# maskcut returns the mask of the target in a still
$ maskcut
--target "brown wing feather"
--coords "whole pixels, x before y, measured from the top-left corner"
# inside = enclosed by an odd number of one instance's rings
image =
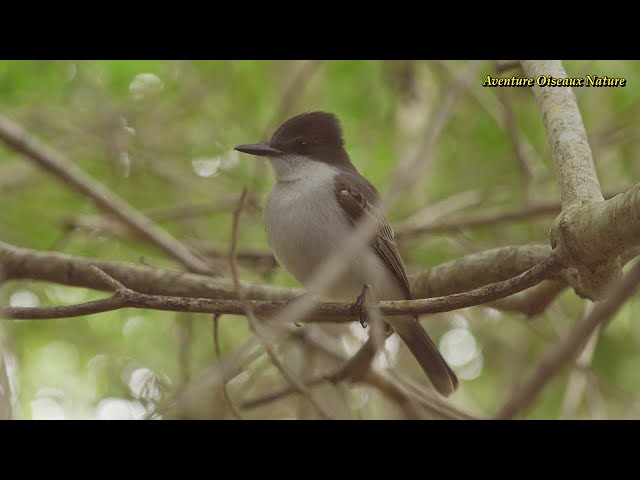
[[[393,231],[387,222],[383,214],[378,207],[380,200],[379,195],[375,188],[363,177],[346,172],[341,174],[336,178],[335,191],[338,202],[347,214],[353,225],[365,214],[374,217],[379,226],[378,230],[371,243],[376,252],[400,281],[407,299],[411,298],[410,288],[404,265],[396,245]]]
[[[346,213],[353,225],[364,215],[373,216],[377,221],[379,228],[371,243],[377,253],[400,281],[407,299],[411,299],[410,288],[404,265],[395,243],[393,231],[379,209],[380,200],[378,192],[365,178],[347,171],[337,176],[335,186],[335,193],[339,203]],[[394,322],[394,329],[402,339],[414,356],[436,389],[442,394],[447,396],[457,388],[458,382],[456,375],[447,364],[435,345],[419,323],[416,316],[413,321],[406,321]]]

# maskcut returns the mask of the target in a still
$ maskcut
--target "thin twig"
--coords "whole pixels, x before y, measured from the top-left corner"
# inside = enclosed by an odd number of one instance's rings
[[[262,133],[262,137],[267,137],[279,124],[284,121],[286,116],[289,115],[293,106],[308,84],[314,73],[318,71],[323,62],[319,60],[310,60],[305,63],[296,73],[286,87],[283,94],[280,99],[279,105],[269,122],[267,122],[265,130]],[[264,172],[266,167],[265,162],[256,162],[253,174],[252,191],[258,191],[261,183],[265,177]]]
[[[529,194],[532,180],[534,179],[534,172],[531,161],[525,151],[521,131],[518,127],[516,117],[514,113],[510,98],[510,90],[503,88],[498,91],[499,98],[503,106],[504,116],[504,121],[507,128],[507,134],[513,148],[516,161],[521,172],[523,184],[527,194]]]
[[[404,221],[396,224],[394,231],[397,239],[404,240],[430,233],[441,233],[460,230],[467,228],[474,228],[500,224],[529,219],[534,217],[551,215],[560,213],[562,204],[558,201],[538,201],[519,207],[515,207],[499,211],[487,211],[463,218],[440,221],[436,219],[430,222]],[[605,192],[605,198],[609,199],[627,191],[633,187],[629,187],[625,189]]]
[[[192,314],[187,313],[183,316],[184,320],[179,326],[179,353],[178,362],[180,366],[181,376],[181,384],[185,384],[190,380],[191,372],[191,352],[193,336],[194,319]]]
[[[213,203],[191,204],[176,205],[171,207],[155,209],[144,211],[150,218],[156,221],[183,220],[185,219],[221,213],[229,213],[235,205],[236,199],[232,197],[226,198],[218,199]],[[255,198],[251,198],[246,201],[245,211],[252,213],[259,213],[259,206]]]
[[[266,266],[277,266],[277,262],[271,250],[265,249],[245,249],[236,251],[236,258],[238,263],[248,265],[262,264]],[[229,251],[225,248],[218,248],[204,242],[189,242],[189,244],[194,246],[198,251],[210,258],[214,259],[229,258]]]
[[[497,99],[493,89],[481,88],[470,88],[469,93],[494,121],[499,128],[505,133],[507,133],[508,126],[506,125],[504,116],[498,99]],[[533,146],[523,134],[521,140],[526,151],[531,152],[531,159],[533,164],[537,170],[548,170],[541,157]],[[449,62],[445,61],[437,61],[436,63],[443,67],[446,72],[454,79],[456,78],[456,72]]]
[[[500,211],[494,211],[482,212],[466,218],[438,221],[425,224],[401,224],[395,231],[397,239],[404,240],[420,235],[432,233],[440,233],[460,230],[467,228],[473,228],[499,224],[528,219],[539,216],[544,216],[552,214],[557,214],[560,210],[560,206],[558,202],[540,202],[525,206],[512,208]]]
[[[280,122],[284,121],[286,116],[290,114],[291,108],[304,90],[304,88],[309,82],[313,75],[319,68],[324,61],[318,60],[310,60],[305,63],[298,71],[287,86],[280,100],[279,105],[270,121],[269,121],[266,128],[275,129]],[[267,135],[269,131],[265,129],[263,136]]]
[[[443,418],[452,419],[477,419],[474,415],[463,411],[408,381],[401,382],[384,372],[378,372],[370,369],[356,382],[361,382],[376,388],[386,396],[395,401],[401,406],[407,407],[411,410],[414,405],[419,405]],[[293,335],[298,338],[303,340],[305,344],[315,348],[341,362],[349,363],[351,359],[347,358],[344,354],[333,347],[334,343],[327,335],[320,335],[321,332],[295,331]],[[296,392],[290,387],[285,387],[276,391],[244,402],[243,407],[248,409],[257,407],[286,397]],[[345,380],[342,374],[344,364],[331,374],[318,376],[306,382],[310,388],[327,382],[336,383]],[[415,417],[415,411],[410,416]]]
[[[560,418],[573,418],[583,398],[589,378],[587,371],[591,365],[596,346],[598,342],[600,332],[600,328],[596,328],[590,337],[581,353],[576,359],[575,364],[581,368],[572,369],[569,376],[561,409]],[[586,301],[585,316],[593,309],[593,303]]]
[[[510,61],[506,61],[496,62],[496,66],[495,67],[496,73],[500,74],[513,69],[520,68],[520,61],[516,60],[512,60]]]
[[[478,205],[487,199],[489,193],[477,190],[470,190],[458,193],[428,205],[399,222],[395,222],[393,226],[395,232],[408,228],[414,228],[424,225],[430,225],[440,220],[441,218],[450,216],[461,210]]]
[[[237,261],[237,248],[239,219],[248,191],[248,190],[245,186],[242,191],[236,206],[233,211],[232,220],[232,233],[231,246],[229,254],[229,259],[232,276],[233,285],[239,299],[244,300],[245,296],[244,291],[240,282]]]
[[[640,261],[638,261],[620,281],[616,282],[610,292],[606,301],[599,303],[585,319],[577,323],[571,330],[543,359],[536,370],[524,384],[515,389],[511,395],[497,412],[494,417],[505,419],[513,418],[533,403],[535,399],[549,381],[561,372],[579,353],[594,330],[599,326],[604,327],[618,310],[635,292],[640,282]]]
[[[403,189],[411,188],[418,179],[424,178],[423,174],[427,169],[433,158],[433,151],[447,123],[453,114],[458,103],[467,91],[481,66],[481,62],[472,61],[459,75],[455,75],[454,81],[443,97],[437,109],[432,115],[422,140],[414,154],[399,164],[394,173],[394,177],[392,181],[396,188]]]
[[[220,314],[214,314],[212,319],[213,329],[213,339],[214,347],[216,358],[219,362],[221,359],[221,352],[219,340],[219,320],[222,315]],[[228,382],[224,378],[222,381],[222,390],[224,399],[230,409],[232,413],[237,419],[242,420],[244,419],[230,398],[227,387]]]
[[[104,281],[112,290],[112,291],[116,292],[120,290],[126,290],[126,287],[120,282],[108,274],[97,266],[92,263],[89,268],[97,274],[103,282]]]

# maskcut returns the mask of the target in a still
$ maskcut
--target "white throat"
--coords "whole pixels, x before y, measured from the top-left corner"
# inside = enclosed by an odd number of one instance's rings
[[[339,171],[334,167],[325,163],[315,161],[306,156],[294,155],[285,155],[287,156],[275,158],[271,157],[269,159],[275,171],[276,179],[278,183],[285,183],[296,182],[302,180],[307,180],[312,183],[320,184],[333,177]]]

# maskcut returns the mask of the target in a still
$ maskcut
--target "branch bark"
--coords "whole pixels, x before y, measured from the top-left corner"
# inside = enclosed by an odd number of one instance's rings
[[[468,291],[491,282],[502,281],[513,277],[537,265],[551,254],[551,248],[546,245],[531,244],[531,245],[501,247],[478,253],[471,254],[430,268],[411,276],[412,296],[424,298],[448,295]]]
[[[11,319],[41,319],[74,317],[120,309],[124,307],[200,313],[244,314],[247,304],[257,315],[268,315],[273,314],[288,306],[287,302],[248,300],[208,299],[149,295],[134,291],[126,287],[117,289],[111,298],[69,306],[37,307],[4,307],[0,309],[0,318]],[[554,256],[550,256],[539,264],[515,277],[467,292],[440,297],[412,300],[384,301],[377,303],[382,315],[391,315],[439,313],[482,304],[505,297],[529,288],[554,275],[561,270],[562,266]],[[314,305],[310,313],[312,317],[305,320],[316,322],[339,322],[350,321],[347,317],[351,307],[350,303],[328,302]],[[113,284],[103,278],[99,281],[109,289],[113,289]],[[89,267],[90,272],[96,267]]]
[[[96,266],[132,290],[141,294],[171,297],[232,300],[237,298],[235,290],[230,280],[121,262],[106,261],[58,253],[38,251],[14,246],[0,241],[0,283],[5,280],[36,280],[111,292],[111,287],[91,271],[91,264]],[[410,277],[414,296],[421,298],[439,297],[467,291],[494,282],[509,279],[536,265],[551,253],[550,247],[541,245],[527,245],[516,247],[504,247],[470,255],[431,268]],[[256,300],[279,301],[288,300],[303,293],[302,289],[293,289],[241,282],[248,298]],[[571,271],[564,271],[553,276],[556,280],[571,281]],[[100,300],[98,306],[88,307],[109,310],[118,305]],[[640,253],[639,249],[626,251],[623,263]],[[180,311],[193,311],[184,306]],[[224,310],[223,305],[218,305],[218,311]]]
[[[563,209],[575,203],[592,203],[604,201],[601,191],[585,129],[576,99],[571,88],[552,87],[535,85],[532,89],[544,122],[555,163],[555,168],[561,192],[561,198]],[[522,61],[523,70],[528,77],[550,76],[556,78],[566,78],[567,75],[560,61]]]
[[[52,252],[45,252],[17,247],[0,241],[0,281],[16,279],[44,281],[110,292],[109,286],[89,271],[90,264],[96,266],[131,289],[141,293],[185,297],[224,298],[232,299],[236,297],[232,282],[228,279],[212,278],[207,276],[122,262],[100,260]],[[243,284],[249,298],[269,300],[286,300],[303,291],[265,285]]]
[[[535,85],[532,89],[542,117],[554,159],[556,173],[561,193],[562,211],[553,223],[550,234],[551,246],[567,266],[573,267],[577,270],[581,293],[592,299],[600,299],[610,283],[622,275],[620,255],[630,248],[640,244],[640,185],[634,186],[627,192],[604,202],[586,133],[574,94],[569,87],[542,87]],[[530,77],[551,76],[555,78],[567,78],[566,74],[560,61],[521,61],[526,75]]]
[[[51,282],[106,291],[110,291],[109,286],[87,270],[91,264],[96,266],[131,289],[141,293],[172,296],[233,299],[237,297],[230,279],[222,279],[128,263],[101,260],[52,252],[45,252],[14,246],[0,241],[0,267],[3,271],[0,279],[26,279]],[[470,255],[435,266],[410,276],[413,296],[424,298],[447,295],[467,291],[494,282],[509,279],[536,265],[552,253],[549,246],[534,244],[530,245],[502,247]],[[249,298],[259,300],[287,300],[304,292],[300,289],[291,289],[273,286],[241,283]]]

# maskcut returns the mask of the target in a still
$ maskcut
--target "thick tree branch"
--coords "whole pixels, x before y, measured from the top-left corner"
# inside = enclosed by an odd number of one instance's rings
[[[200,298],[192,298],[148,295],[125,288],[116,291],[113,297],[73,306],[49,307],[5,307],[0,310],[0,318],[32,319],[63,318],[98,313],[128,307],[182,312],[244,314],[247,304],[257,315],[271,315],[287,306],[287,302],[246,300],[215,300]],[[554,256],[550,256],[537,265],[519,275],[504,281],[495,283],[467,292],[440,297],[412,300],[384,301],[378,303],[381,315],[423,314],[444,312],[482,304],[502,298],[529,288],[554,275],[563,268]],[[327,302],[315,305],[310,312],[313,316],[306,321],[321,322],[338,322],[351,321],[347,317],[352,304],[348,303]],[[102,279],[103,285],[108,283]]]
[[[617,311],[636,291],[640,282],[640,260],[632,268],[626,276],[615,284],[611,290],[606,301],[598,304],[584,320],[579,321],[563,339],[547,354],[533,374],[523,385],[518,387],[496,414],[496,418],[506,419],[513,418],[530,405],[550,380],[558,374],[572,361],[579,355],[593,331],[600,325],[605,326]]]
[[[530,245],[501,247],[465,256],[430,268],[411,276],[411,284],[413,296],[425,298],[463,292],[485,285],[491,282],[502,281],[513,277],[537,265],[551,254],[551,247],[544,245]]]
[[[599,299],[604,287],[612,280],[621,276],[622,260],[618,257],[631,248],[640,246],[640,183],[628,191],[604,202],[580,205],[575,204],[565,209],[556,219],[551,230],[551,245],[566,261],[568,265],[572,266],[578,270],[583,289],[590,298]]]
[[[212,278],[206,276],[122,262],[106,261],[52,252],[45,252],[13,246],[0,241],[0,280],[25,279],[52,282],[67,285],[105,291],[110,291],[109,285],[89,271],[89,266],[93,264],[132,290],[142,293],[182,297],[223,298],[231,299],[236,298],[232,282],[228,279]],[[271,300],[285,300],[303,291],[265,285],[251,285],[242,283],[249,298]]]
[[[38,251],[16,247],[0,241],[0,280],[36,280],[111,292],[111,287],[89,269],[93,264],[132,290],[139,293],[160,296],[233,300],[237,296],[230,279],[221,279],[121,262],[105,261],[57,253]],[[508,279],[534,266],[551,253],[550,247],[539,245],[526,245],[519,247],[504,247],[466,256],[428,269],[411,277],[412,289],[416,297],[427,298],[463,292],[494,282]],[[303,290],[264,285],[242,283],[248,298],[257,300],[284,301],[301,294]],[[99,304],[85,308],[96,308],[100,311],[110,310],[114,301],[99,300]],[[623,262],[630,260],[640,252],[636,249],[626,252]],[[559,278],[571,281],[570,271],[564,270]],[[224,312],[227,305],[218,304],[216,312]],[[190,311],[186,306],[179,311]]]
[[[208,275],[217,274],[214,270],[188,248],[167,232],[154,224],[151,220],[83,171],[62,154],[43,144],[17,124],[0,115],[0,140],[4,141],[7,145],[28,158],[63,182],[89,199],[99,208],[118,219],[145,239],[182,264],[191,271]]]
[[[4,279],[27,279],[51,282],[106,291],[110,291],[109,286],[87,270],[93,264],[134,291],[142,293],[172,296],[236,299],[232,282],[228,279],[215,279],[200,275],[174,271],[121,262],[106,261],[52,252],[45,252],[17,247],[0,241],[0,262]],[[549,246],[533,244],[529,245],[501,247],[473,254],[432,267],[410,277],[413,296],[425,298],[463,292],[491,283],[508,279],[517,275],[541,262],[552,252]],[[248,298],[259,300],[286,300],[303,292],[299,289],[290,289],[267,285],[253,285],[242,283]]]
[[[535,85],[532,89],[541,113],[553,155],[559,185],[561,191],[562,211],[553,223],[550,234],[551,245],[566,265],[576,269],[580,293],[592,299],[600,299],[608,284],[621,276],[622,261],[620,257],[627,249],[640,245],[640,184],[633,187],[627,192],[604,202],[586,134],[574,94],[569,87],[542,87]],[[522,61],[524,72],[530,77],[549,76],[560,78],[567,77],[560,61]]]
[[[563,209],[574,203],[591,203],[604,201],[583,122],[572,88],[566,87],[546,86],[542,87],[535,85],[532,89],[542,117],[554,158],[556,173],[560,187]],[[522,61],[523,70],[528,77],[551,76],[555,78],[566,78],[567,75],[560,61]]]

